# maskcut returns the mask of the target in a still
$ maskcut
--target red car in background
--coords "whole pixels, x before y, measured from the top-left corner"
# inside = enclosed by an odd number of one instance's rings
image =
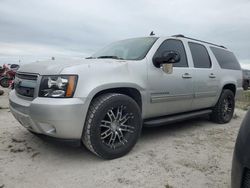
[[[4,64],[3,67],[0,67],[0,86],[4,87],[5,88],[11,87],[13,84],[15,77],[16,71],[18,70],[19,66],[20,65],[14,64],[7,64],[9,65]]]

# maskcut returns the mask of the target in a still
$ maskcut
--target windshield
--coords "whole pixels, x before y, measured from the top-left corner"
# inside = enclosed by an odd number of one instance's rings
[[[134,60],[140,60],[144,58],[154,43],[158,38],[156,37],[142,37],[144,38],[140,38],[128,39],[116,42],[111,44],[97,52],[91,57],[88,58],[111,58],[115,59]]]

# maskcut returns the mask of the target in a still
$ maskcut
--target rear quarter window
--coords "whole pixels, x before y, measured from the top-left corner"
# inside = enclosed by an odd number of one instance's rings
[[[222,69],[228,69],[237,70],[241,70],[241,67],[237,59],[233,53],[229,51],[222,49],[214,47],[210,47],[210,48],[215,56],[217,60],[217,61]]]

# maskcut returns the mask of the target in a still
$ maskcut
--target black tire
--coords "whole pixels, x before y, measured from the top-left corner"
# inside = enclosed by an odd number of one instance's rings
[[[94,99],[90,105],[85,122],[84,128],[82,136],[82,140],[85,146],[92,152],[98,156],[105,159],[112,159],[120,157],[126,154],[133,148],[137,141],[140,135],[142,126],[141,111],[138,105],[133,99],[128,96],[121,94],[112,93],[108,93],[100,96]]]
[[[217,123],[222,124],[227,123],[232,119],[234,111],[235,103],[235,98],[234,94],[231,90],[227,89],[224,89],[222,92],[220,97],[217,103],[213,109],[212,113],[210,115],[211,120]]]
[[[9,86],[9,81],[10,79],[6,77],[2,77],[4,78],[1,78],[0,82],[0,86],[2,86],[4,88],[8,88]]]
[[[249,83],[247,82],[249,81],[244,81],[243,84],[243,88],[244,90],[248,90]]]

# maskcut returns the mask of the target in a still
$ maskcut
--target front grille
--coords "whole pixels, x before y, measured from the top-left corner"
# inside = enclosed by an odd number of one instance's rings
[[[250,169],[246,168],[244,170],[242,181],[242,186],[240,187],[245,188],[250,188]]]
[[[26,87],[15,86],[15,89],[18,94],[21,95],[29,97],[34,97],[34,88],[30,88]]]
[[[38,75],[32,74],[17,73],[16,76],[17,77],[21,79],[30,80],[37,80]]]
[[[37,85],[37,81],[38,75],[31,74],[17,73],[16,76],[14,84],[14,87],[17,93],[17,94],[28,97],[34,97],[34,95],[35,89]]]

